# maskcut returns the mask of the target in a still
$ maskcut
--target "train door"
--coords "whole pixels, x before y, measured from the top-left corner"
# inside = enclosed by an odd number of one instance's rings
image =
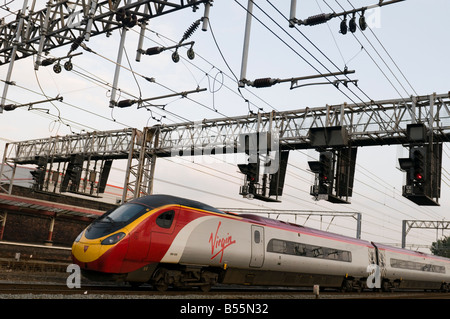
[[[250,267],[254,267],[258,268],[262,266],[264,262],[264,229],[262,226],[252,225],[251,228],[251,254]]]
[[[386,277],[386,261],[385,250],[383,249],[377,249],[378,257],[378,264],[380,268],[381,276],[382,278]]]
[[[152,230],[151,235],[149,257],[148,255],[148,260],[154,261],[158,261],[163,258],[163,257],[169,248],[174,238],[174,232],[176,224],[177,217],[179,212],[180,207],[171,207],[156,213],[156,217],[155,224],[152,225]]]
[[[387,277],[386,276],[386,265],[387,267],[385,251],[384,249],[380,249],[374,242],[371,242],[373,246],[375,249],[375,257],[376,263],[379,267],[380,273],[381,278]]]
[[[148,253],[149,248],[150,244],[150,237],[151,231],[150,222],[148,219],[143,221],[133,229],[129,236],[129,242],[125,259],[135,261],[141,261],[145,259]]]

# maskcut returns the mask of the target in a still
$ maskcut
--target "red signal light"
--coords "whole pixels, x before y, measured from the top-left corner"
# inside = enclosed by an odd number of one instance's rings
[[[423,180],[423,175],[420,173],[416,173],[415,178],[416,176],[416,180],[420,181]]]

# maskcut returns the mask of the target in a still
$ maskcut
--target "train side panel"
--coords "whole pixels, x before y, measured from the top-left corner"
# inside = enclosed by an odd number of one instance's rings
[[[213,267],[224,270],[223,283],[272,285],[297,285],[322,284],[329,287],[340,287],[345,277],[356,278],[367,278],[367,267],[369,263],[369,251],[372,247],[368,242],[339,238],[331,238],[320,234],[310,234],[301,231],[301,228],[288,230],[283,228],[256,223],[237,217],[226,217],[210,215],[205,215],[186,224],[174,240],[161,262],[166,263],[192,265],[207,267]]]
[[[381,254],[384,258],[385,262],[381,270],[383,279],[388,280],[392,287],[399,288],[422,289],[441,289],[443,285],[450,283],[450,261],[444,259],[439,257],[412,251],[385,246],[381,245],[377,245]]]
[[[228,284],[292,286],[310,286],[316,284],[326,287],[340,287],[346,290],[365,288],[368,266],[374,264],[379,265],[382,289],[409,288],[450,290],[450,259],[420,253],[356,239],[254,215],[239,215],[223,212],[202,203],[166,195],[151,195],[123,205],[99,218],[76,238],[72,248],[73,259],[81,268],[85,274],[96,278],[122,280],[134,283],[150,282],[160,289],[164,289],[171,285],[181,287],[197,285],[205,289],[218,282]]]
[[[242,222],[237,218],[228,218],[212,215],[205,215],[194,220],[185,225],[173,241],[165,256],[161,260],[162,263],[172,263],[191,264],[221,268],[231,267],[248,268],[250,263],[251,255],[247,252],[251,251],[250,235],[251,229],[251,224]]]
[[[314,274],[320,273],[333,275],[346,276],[363,277],[367,276],[367,268],[369,261],[369,247],[363,242],[359,244],[311,234],[299,232],[285,231],[274,228],[267,228],[267,252],[265,268],[276,271],[276,270]]]

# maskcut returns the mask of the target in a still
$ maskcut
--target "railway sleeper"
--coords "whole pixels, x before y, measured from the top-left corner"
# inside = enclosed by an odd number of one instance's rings
[[[173,268],[160,267],[155,273],[150,281],[151,284],[159,291],[165,291],[171,286],[177,288],[183,288],[198,287],[205,292],[210,290],[210,288],[218,282],[218,273],[198,267],[189,267]]]

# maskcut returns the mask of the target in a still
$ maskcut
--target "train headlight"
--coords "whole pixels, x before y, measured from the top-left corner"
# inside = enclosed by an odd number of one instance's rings
[[[121,240],[121,239],[125,237],[126,234],[122,232],[118,232],[120,233],[116,233],[104,239],[101,243],[103,245],[111,245],[115,244]]]

